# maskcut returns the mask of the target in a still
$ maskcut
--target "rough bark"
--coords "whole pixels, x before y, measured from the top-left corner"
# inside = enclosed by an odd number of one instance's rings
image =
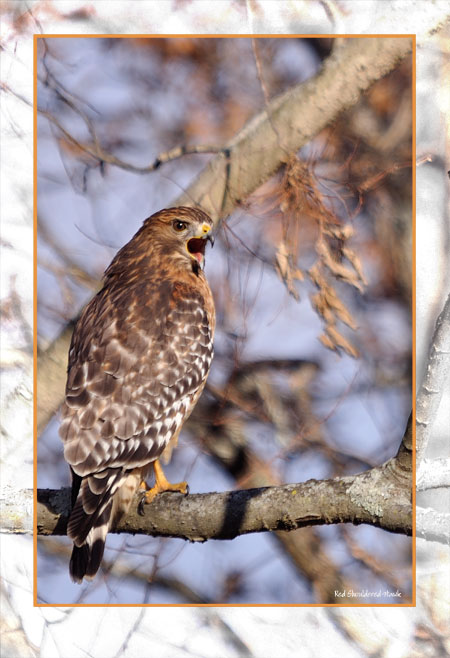
[[[151,505],[146,506],[143,517],[137,513],[137,505],[133,506],[129,514],[118,526],[117,532],[173,537],[202,542],[211,539],[232,539],[236,536],[256,532],[285,530],[289,531],[306,526],[342,523],[369,524],[392,532],[412,535],[412,517],[409,491],[395,473],[393,466],[394,459],[381,466],[354,476],[321,481],[312,480],[302,483],[218,493],[196,494],[185,496],[168,493],[160,495]],[[70,505],[70,489],[52,490],[38,490],[37,515],[37,534],[50,535],[65,535]]]

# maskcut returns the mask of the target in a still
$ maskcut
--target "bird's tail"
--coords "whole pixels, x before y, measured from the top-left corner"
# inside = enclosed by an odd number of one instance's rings
[[[83,578],[92,579],[96,574],[100,566],[103,556],[106,537],[111,524],[111,516],[114,495],[122,483],[124,476],[122,469],[107,469],[99,473],[82,478],[74,476],[73,487],[76,498],[67,526],[67,535],[73,540],[74,545],[70,562],[70,575],[74,582],[81,583]]]
[[[109,528],[109,519],[111,512],[111,504],[98,519],[101,524],[96,526],[91,529],[84,543],[80,546],[74,544],[70,561],[69,569],[71,578],[74,582],[81,583],[84,578],[91,580],[96,574],[100,566],[103,556],[106,538]]]

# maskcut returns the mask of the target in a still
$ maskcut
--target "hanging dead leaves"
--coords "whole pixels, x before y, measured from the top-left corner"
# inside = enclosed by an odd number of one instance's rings
[[[340,297],[336,285],[338,280],[362,292],[366,283],[359,258],[348,242],[355,232],[351,224],[342,224],[332,209],[332,205],[322,191],[311,165],[302,161],[296,156],[291,156],[285,166],[278,197],[279,209],[281,213],[282,237],[277,246],[275,265],[278,274],[290,294],[298,301],[299,294],[294,281],[303,279],[306,273],[318,289],[317,293],[311,295],[311,303],[324,322],[324,330],[319,338],[326,347],[338,352],[342,350],[355,358],[359,355],[354,345],[338,330],[338,323],[343,323],[355,331],[357,326],[349,308]],[[317,237],[315,241],[316,261],[308,271],[304,272],[298,265],[298,249],[301,227],[306,215],[315,221],[317,228]]]
[[[294,280],[304,280],[304,273],[296,266],[292,253],[289,253],[287,243],[283,240],[278,245],[276,255],[276,261],[275,266],[278,274],[290,293],[298,302],[300,298],[298,291],[294,284]]]

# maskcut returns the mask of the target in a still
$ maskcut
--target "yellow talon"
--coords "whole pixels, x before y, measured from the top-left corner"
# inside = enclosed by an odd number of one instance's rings
[[[157,494],[168,491],[177,492],[184,494],[188,494],[188,486],[187,482],[173,483],[175,484],[170,483],[166,478],[158,459],[153,464],[155,476],[155,483],[153,487],[147,490],[147,488],[144,481],[140,486],[146,490],[144,496],[146,504],[151,503]]]

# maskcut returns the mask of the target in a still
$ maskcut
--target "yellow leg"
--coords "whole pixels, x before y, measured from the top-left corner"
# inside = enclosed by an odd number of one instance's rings
[[[155,476],[155,482],[154,486],[145,492],[145,503],[151,503],[157,494],[167,491],[178,492],[185,494],[188,494],[188,487],[187,482],[183,482],[172,484],[167,480],[158,459],[153,464]],[[145,483],[140,487],[145,486]]]

